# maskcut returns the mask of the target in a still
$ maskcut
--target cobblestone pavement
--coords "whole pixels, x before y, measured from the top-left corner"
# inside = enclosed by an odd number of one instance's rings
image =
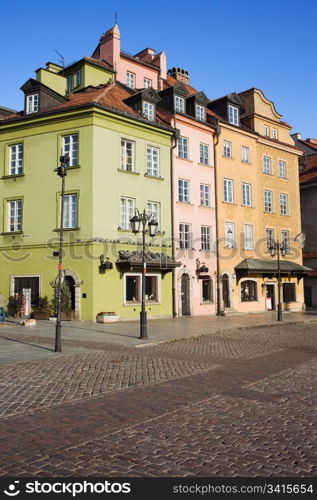
[[[317,326],[313,324],[239,330],[159,345],[136,348],[102,347],[96,343],[89,344],[90,352],[62,356],[53,359],[3,365],[0,371],[0,432],[1,438],[0,475],[42,476],[221,476],[317,476],[316,429]]]

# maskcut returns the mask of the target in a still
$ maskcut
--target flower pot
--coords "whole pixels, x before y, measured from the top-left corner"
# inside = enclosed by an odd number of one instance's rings
[[[96,316],[96,319],[97,323],[107,323],[120,321],[120,316],[113,314],[100,314]]]

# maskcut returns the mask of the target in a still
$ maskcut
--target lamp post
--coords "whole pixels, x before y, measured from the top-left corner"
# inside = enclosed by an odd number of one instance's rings
[[[67,168],[70,162],[70,158],[68,154],[64,154],[66,155],[60,156],[60,160],[61,164],[57,171],[57,175],[61,177],[62,181],[61,204],[61,216],[60,229],[59,250],[58,254],[59,258],[58,265],[58,276],[57,299],[57,318],[56,322],[55,343],[55,352],[61,352],[61,295],[62,275],[63,265],[62,267],[63,249],[63,237],[64,215],[64,205],[65,183],[65,177],[67,174]]]
[[[281,242],[272,239],[270,243],[270,247],[269,247],[271,254],[272,258],[273,256],[277,255],[278,281],[278,298],[277,317],[277,321],[282,321],[282,315],[281,292],[281,284],[280,261],[280,255],[285,256],[287,249],[287,244],[285,240]]]
[[[139,339],[147,338],[147,314],[145,308],[145,275],[146,271],[145,252],[145,235],[147,231],[146,226],[148,226],[148,231],[151,237],[154,237],[158,224],[155,220],[153,214],[148,215],[144,209],[141,214],[138,209],[135,209],[135,214],[130,220],[131,225],[133,233],[135,234],[139,233],[140,229],[140,225],[142,224],[142,296],[140,318],[140,334]]]

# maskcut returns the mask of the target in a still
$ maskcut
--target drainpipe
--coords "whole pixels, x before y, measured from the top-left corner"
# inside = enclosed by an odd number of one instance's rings
[[[175,248],[174,231],[175,227],[174,220],[174,164],[173,151],[177,145],[177,135],[178,137],[176,126],[176,117],[174,112],[174,133],[172,139],[172,144],[170,150],[170,160],[171,172],[170,176],[171,182],[171,222],[172,244],[172,257],[175,261]],[[172,308],[173,318],[177,318],[176,303],[176,271],[174,267],[172,270]]]
[[[215,211],[216,233],[216,274],[217,272],[216,281],[216,290],[217,310],[216,315],[224,315],[224,311],[222,305],[221,289],[220,280],[220,267],[219,244],[219,229],[218,206],[217,179],[217,164],[216,147],[219,142],[219,137],[221,132],[221,128],[219,124],[219,120],[217,120],[217,124],[216,129],[214,136],[213,147],[214,145],[214,175],[215,197]]]

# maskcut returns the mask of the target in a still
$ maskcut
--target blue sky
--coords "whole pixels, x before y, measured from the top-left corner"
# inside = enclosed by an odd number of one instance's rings
[[[1,18],[0,45],[1,49],[0,105],[20,110],[23,105],[23,96],[19,88],[30,77],[34,77],[34,71],[49,61],[59,62],[55,50],[63,54],[67,65],[85,55],[91,55],[102,33],[113,25],[116,11],[121,34],[121,48],[133,54],[148,46],[158,51],[165,50],[168,60],[168,67],[179,66],[189,70],[192,85],[213,99],[234,91],[238,92],[254,86],[260,88],[268,98],[275,102],[277,111],[283,115],[283,119],[293,126],[292,132],[301,132],[304,137],[317,137],[316,115],[317,107],[317,71],[316,67],[317,37],[316,23],[317,5],[316,0],[278,0],[261,2],[257,0],[202,0],[195,2],[162,0],[158,2],[121,0],[67,1],[56,0],[51,3],[35,0],[30,3],[20,0],[2,0],[0,8]]]

